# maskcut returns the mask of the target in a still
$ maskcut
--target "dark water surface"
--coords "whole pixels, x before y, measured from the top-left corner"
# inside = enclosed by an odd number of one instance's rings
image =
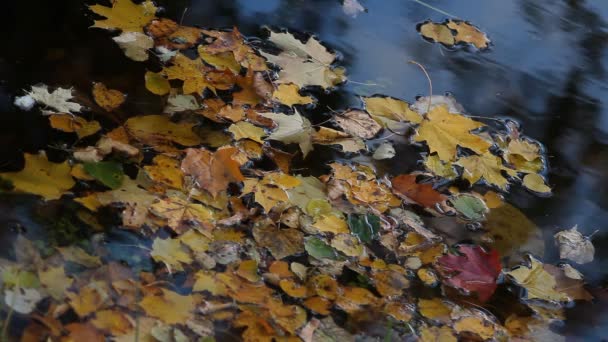
[[[380,93],[412,101],[419,95],[428,95],[428,84],[423,72],[406,61],[414,60],[424,65],[432,78],[434,94],[451,92],[470,113],[481,116],[516,119],[522,125],[525,134],[543,143],[548,151],[550,168],[548,178],[555,192],[551,198],[539,198],[515,189],[508,199],[540,227],[547,239],[546,263],[556,263],[559,259],[551,238],[554,233],[577,224],[584,235],[591,235],[596,249],[595,262],[577,268],[583,273],[596,299],[595,303],[579,304],[568,311],[568,323],[559,331],[574,340],[599,340],[608,334],[608,294],[603,289],[608,283],[608,131],[608,1],[533,1],[525,0],[447,1],[425,1],[445,14],[412,0],[362,0],[368,11],[353,19],[342,12],[340,1],[290,0],[168,0],[156,2],[165,8],[164,16],[191,25],[212,28],[238,27],[245,36],[261,36],[265,25],[315,34],[330,47],[340,52],[350,81],[325,101],[335,110],[360,105],[357,95]],[[81,0],[40,1],[3,1],[0,13],[0,168],[19,169],[23,152],[36,152],[64,137],[50,130],[46,120],[37,112],[22,112],[12,106],[13,98],[30,85],[41,82],[49,85],[90,89],[91,81],[99,81],[128,93],[130,100],[124,113],[142,114],[159,112],[158,98],[146,93],[141,75],[151,66],[127,60],[106,31],[87,28],[93,22]],[[463,49],[451,51],[421,39],[415,25],[427,19],[442,21],[449,15],[472,22],[486,32],[493,42],[491,49],[481,53]],[[29,217],[39,204],[25,195],[0,198],[0,250],[7,249],[14,231],[21,226],[31,232],[39,224]],[[405,153],[385,165],[394,173],[406,173],[414,170],[419,155]],[[59,206],[55,211],[70,210]]]

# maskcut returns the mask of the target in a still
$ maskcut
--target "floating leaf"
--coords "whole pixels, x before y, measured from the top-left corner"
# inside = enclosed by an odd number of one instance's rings
[[[517,284],[523,287],[527,290],[526,298],[531,299],[541,299],[549,301],[568,301],[571,299],[564,293],[556,291],[557,283],[553,276],[543,268],[543,263],[532,257],[530,257],[530,266],[521,266],[507,273]]]
[[[147,71],[145,75],[145,88],[154,94],[162,96],[168,94],[170,91],[171,87],[168,80],[163,77],[161,73],[156,73]]]
[[[360,240],[365,243],[369,243],[378,237],[378,233],[380,229],[380,220],[378,216],[371,214],[364,215],[349,215],[348,220],[348,225],[352,233]]]
[[[445,200],[446,196],[435,190],[431,184],[420,184],[416,182],[416,175],[409,175],[405,174],[394,177],[391,181],[392,187],[395,192],[406,197],[411,200],[425,207],[433,207],[437,204]]]
[[[92,27],[114,30],[118,29],[124,32],[141,32],[144,26],[146,26],[149,22],[155,18],[155,14],[157,9],[152,1],[147,0],[140,4],[133,3],[132,0],[117,0],[112,3],[112,7],[107,7],[100,5],[93,5],[88,8],[93,12],[108,19],[102,20],[96,20]]]
[[[186,296],[179,295],[178,293],[165,289],[161,289],[162,291],[160,295],[152,293],[145,296],[139,304],[148,315],[154,317],[158,318],[166,324],[181,324],[187,321],[193,316],[193,312],[195,309],[196,300],[192,295]]]
[[[119,36],[112,38],[120,47],[124,51],[125,55],[132,60],[140,62],[147,61],[149,57],[148,50],[154,47],[154,40],[146,34],[139,32],[124,32]]]
[[[304,157],[312,150],[311,136],[314,130],[312,128],[309,120],[301,116],[296,110],[294,115],[287,115],[280,113],[258,113],[261,115],[274,121],[278,125],[278,129],[272,132],[267,139],[280,141],[287,144],[292,143],[298,143]]]
[[[49,92],[48,86],[44,84],[37,86],[32,86],[30,91],[26,92],[25,96],[39,104],[44,105],[43,114],[55,114],[59,113],[72,114],[80,112],[83,108],[80,104],[71,101],[73,97],[71,88],[56,88],[53,92]],[[23,100],[23,97],[15,100],[16,104]],[[46,107],[53,109],[53,111],[47,110]],[[29,108],[22,108],[26,110],[31,109],[31,105]]]
[[[498,253],[494,250],[487,252],[478,246],[459,246],[458,251],[464,255],[446,255],[441,257],[438,261],[438,266],[443,275],[448,277],[444,282],[450,285],[467,291],[476,293],[480,301],[485,302],[491,297],[497,287],[496,280],[502,269],[500,262]]]
[[[272,95],[273,99],[283,104],[291,107],[297,104],[303,105],[310,104],[314,102],[313,98],[309,96],[301,96],[299,93],[299,87],[294,84],[279,84],[277,88]]]
[[[589,239],[585,237],[578,231],[578,227],[575,226],[569,230],[564,230],[559,232],[554,235],[555,240],[559,248],[560,256],[561,259],[568,259],[580,264],[590,263],[594,258],[595,248]]]
[[[227,130],[234,135],[235,140],[248,139],[258,142],[262,144],[264,142],[262,137],[266,135],[265,131],[261,128],[254,125],[248,122],[241,121],[231,125]]]
[[[390,122],[410,122],[416,124],[422,123],[422,116],[415,111],[411,110],[408,103],[391,97],[362,97],[367,111],[377,122],[390,127],[395,124]]]
[[[84,163],[84,170],[91,176],[98,180],[98,181],[112,189],[116,189],[120,187],[122,183],[124,175],[122,167],[122,164],[116,162],[110,161],[101,161],[103,162],[91,163]]]
[[[375,121],[372,118],[368,113],[360,110],[352,109],[333,117],[337,124],[341,128],[347,133],[364,139],[371,139],[383,128]]]
[[[64,193],[75,185],[75,183],[70,174],[71,168],[67,161],[60,163],[53,163],[48,160],[44,151],[36,155],[24,153],[25,163],[24,169],[18,172],[0,173],[0,177],[11,182],[14,190],[43,196],[45,200],[52,200],[60,198]]]
[[[524,176],[522,183],[526,188],[534,192],[541,194],[551,194],[551,187],[547,186],[544,178],[540,175],[533,173]]]
[[[502,165],[502,159],[488,152],[484,152],[481,156],[474,155],[460,158],[455,164],[463,167],[464,169],[463,177],[469,181],[472,186],[483,178],[488,184],[494,185],[506,191],[509,181],[500,173],[503,171],[513,175],[514,170],[508,168]]]
[[[172,239],[170,238],[166,239],[156,238],[153,243],[152,250],[150,254],[156,261],[165,263],[170,269],[181,270],[183,269],[182,264],[189,264],[193,262],[193,260],[186,248],[181,243],[178,239]]]
[[[124,94],[117,90],[107,88],[103,83],[94,83],[92,92],[96,103],[105,110],[110,112],[118,108],[125,101],[126,97]]]
[[[338,253],[329,245],[322,240],[315,237],[311,237],[305,240],[304,246],[307,252],[313,257],[319,259],[326,259],[335,260],[339,259]]]
[[[64,132],[75,132],[80,140],[81,139],[90,136],[96,133],[101,129],[101,124],[97,121],[88,121],[80,117],[62,114],[54,114],[49,116],[49,120],[51,127],[60,130]]]
[[[455,209],[465,218],[468,220],[476,221],[480,221],[484,219],[488,209],[484,201],[478,197],[470,194],[460,194],[451,198],[450,202]]]
[[[443,24],[439,24],[431,22],[428,22],[422,25],[421,25],[419,29],[421,34],[426,38],[443,44],[449,46],[455,45],[455,39],[451,30],[447,26]]]
[[[446,25],[449,28],[456,31],[455,42],[463,42],[473,44],[476,48],[481,49],[487,48],[490,41],[487,37],[485,33],[481,32],[479,29],[468,23],[463,21],[449,20]]]

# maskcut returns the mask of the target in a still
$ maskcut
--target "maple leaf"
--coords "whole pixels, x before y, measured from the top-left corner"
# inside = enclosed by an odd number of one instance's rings
[[[314,103],[314,98],[307,96],[301,96],[299,93],[299,87],[294,84],[279,84],[277,88],[272,94],[273,99],[283,104],[291,107],[294,105],[299,104],[304,105]]]
[[[185,174],[193,176],[196,179],[198,187],[207,191],[215,197],[222,191],[226,190],[230,182],[240,182],[245,179],[240,170],[240,165],[232,157],[239,151],[233,147],[225,147],[219,149],[214,153],[203,148],[199,149],[194,149],[190,148],[186,150],[186,156],[182,161],[181,167]]]
[[[553,275],[545,270],[543,263],[533,257],[529,257],[530,261],[530,266],[525,266],[523,265],[507,273],[515,282],[517,284],[527,289],[526,298],[531,299],[541,299],[549,301],[569,301],[570,299],[567,294],[556,290],[557,284],[556,280]]]
[[[205,51],[212,54],[219,54],[228,52],[232,52],[235,60],[245,67],[253,71],[263,71],[268,70],[264,59],[255,54],[254,50],[246,44],[242,36],[235,26],[232,31],[225,32],[221,31],[206,30],[202,31],[207,35],[216,38],[210,45],[205,46]]]
[[[197,300],[193,295],[184,296],[172,291],[165,289],[161,289],[162,293],[158,294],[150,293],[143,298],[139,304],[146,313],[150,316],[155,317],[167,324],[182,324],[190,319],[193,315],[193,313]]]
[[[278,173],[269,173],[265,175],[263,179],[249,178],[245,179],[244,183],[244,187],[242,191],[243,195],[253,192],[255,195],[254,197],[256,202],[260,204],[265,210],[268,213],[275,207],[281,204],[285,204],[289,202],[289,197],[286,191],[297,186],[301,183],[298,178],[277,172]]]
[[[60,198],[64,193],[75,185],[75,183],[70,174],[71,168],[68,162],[58,163],[53,163],[48,160],[44,151],[36,155],[24,153],[25,163],[24,169],[18,172],[0,173],[0,177],[11,182],[14,190],[43,196],[45,200],[52,200]]]
[[[420,204],[425,207],[432,207],[446,199],[446,197],[434,189],[431,184],[418,184],[416,181],[416,175],[404,175],[395,176],[391,181],[393,189],[398,193]]]
[[[480,154],[487,151],[491,144],[479,136],[470,133],[470,131],[484,126],[484,124],[458,114],[449,113],[445,105],[433,107],[424,120],[422,121],[415,137],[415,141],[426,141],[431,152],[437,152],[440,159],[445,162],[453,161],[456,158],[457,146],[468,148]]]
[[[250,139],[257,142],[261,144],[265,141],[261,138],[266,135],[265,131],[261,128],[254,125],[248,122],[241,121],[231,125],[228,129],[229,132],[233,134],[234,138],[237,140],[246,139]]]
[[[458,251],[464,255],[446,255],[441,257],[438,261],[437,266],[444,277],[456,272],[455,274],[445,280],[446,284],[471,292],[477,293],[479,300],[483,302],[487,301],[492,295],[497,287],[496,280],[502,269],[500,262],[498,253],[494,250],[487,252],[478,246],[459,246]]]
[[[301,87],[309,85],[318,85],[324,88],[335,86],[345,80],[344,69],[340,68],[336,68],[332,69],[330,66],[336,58],[335,54],[331,53],[312,36],[304,44],[288,33],[277,33],[272,31],[268,39],[284,51],[278,55],[274,55],[262,52],[261,54],[272,63],[281,67],[278,83],[293,83]]]
[[[265,226],[260,225],[253,228],[253,235],[255,240],[259,246],[267,248],[277,260],[282,259],[288,256],[304,252],[304,234],[298,229],[280,229],[273,225],[270,224]]]
[[[162,72],[169,80],[178,79],[184,81],[182,89],[184,94],[191,94],[195,93],[200,94],[207,88],[215,93],[216,89],[225,90],[230,89],[234,83],[234,76],[231,72],[219,71],[204,65],[201,59],[191,59],[180,53],[175,56],[173,60],[173,65],[169,67],[165,67]]]
[[[354,137],[344,132],[338,131],[330,128],[324,127],[320,127],[319,130],[315,131],[312,137],[312,141],[314,144],[327,145],[340,145],[343,152],[358,152],[362,150],[366,150],[367,148],[363,140],[359,139],[361,138]]]
[[[164,263],[169,269],[169,271],[174,270],[182,271],[183,269],[182,264],[189,264],[193,262],[193,260],[189,252],[182,244],[179,239],[172,239],[170,238],[166,239],[157,238],[153,241],[152,250],[150,254],[154,260]]]
[[[172,49],[176,49],[183,50],[191,47],[199,40],[203,30],[195,27],[183,26],[170,19],[163,18],[153,20],[146,28],[146,32],[152,36],[157,46],[163,46]]]
[[[411,109],[407,102],[397,99],[389,97],[381,97],[378,96],[374,97],[364,97],[362,98],[368,113],[379,123],[389,127],[394,127],[396,122],[409,122],[417,124],[422,122],[423,117],[415,111]]]
[[[288,115],[281,113],[258,113],[262,116],[272,120],[279,126],[276,130],[272,132],[268,139],[280,141],[287,144],[292,143],[298,143],[304,157],[313,149],[311,141],[311,137],[314,131],[309,120],[299,114],[297,109],[293,115]]]
[[[151,212],[160,217],[167,219],[169,227],[177,230],[183,221],[193,221],[199,224],[211,223],[215,217],[215,212],[211,209],[201,204],[188,202],[187,200],[175,196],[159,200],[151,205],[150,210]]]
[[[140,4],[136,4],[130,0],[116,0],[112,2],[112,7],[108,7],[100,5],[92,5],[88,8],[93,12],[108,19],[102,20],[96,20],[92,27],[114,30],[118,29],[124,32],[141,32],[144,26],[154,19],[156,14],[157,8],[152,1],[147,0]]]
[[[27,91],[25,96],[15,98],[15,105],[24,110],[30,110],[35,102],[43,105],[47,108],[53,108],[54,112],[43,108],[42,113],[46,115],[60,113],[73,114],[81,111],[83,107],[80,104],[69,101],[74,98],[72,94],[73,88],[56,88],[53,92],[49,92],[48,86],[44,84],[37,86],[32,86],[31,91]]]
[[[139,116],[131,118],[126,121],[124,126],[131,136],[143,143],[154,147],[154,148],[163,150],[171,147],[173,142],[185,146],[193,146],[201,144],[202,140],[198,135],[194,133],[192,128],[196,125],[191,123],[173,123],[167,116],[159,115],[148,115],[146,116]]]
[[[476,183],[483,178],[488,183],[496,186],[506,191],[509,181],[502,175],[501,171],[505,171],[511,175],[515,175],[515,171],[502,165],[502,159],[488,152],[485,152],[481,156],[475,155],[460,158],[455,164],[464,167],[463,177],[469,181],[471,185]]]
[[[560,256],[561,259],[568,259],[580,264],[584,264],[593,261],[595,250],[595,248],[590,240],[582,235],[578,230],[578,226],[575,226],[568,230],[564,230],[559,232],[554,235],[555,240],[559,248]]]

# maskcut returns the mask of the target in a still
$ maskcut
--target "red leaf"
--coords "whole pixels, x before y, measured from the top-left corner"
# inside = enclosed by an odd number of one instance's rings
[[[403,174],[395,177],[391,180],[393,190],[399,194],[404,196],[425,207],[431,207],[445,199],[445,196],[435,190],[431,184],[420,184],[416,183],[416,175]]]
[[[458,249],[462,255],[445,255],[438,260],[439,271],[444,277],[452,275],[451,277],[445,279],[444,283],[454,287],[466,290],[470,292],[476,292],[480,301],[485,302],[491,297],[497,287],[496,280],[502,269],[497,250],[484,251],[480,246],[459,246]]]

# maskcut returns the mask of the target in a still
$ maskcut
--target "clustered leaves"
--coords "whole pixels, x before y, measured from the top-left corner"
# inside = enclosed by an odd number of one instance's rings
[[[112,340],[181,341],[215,337],[218,326],[228,326],[248,341],[297,340],[352,340],[369,332],[357,328],[380,323],[385,331],[403,336],[414,333],[424,340],[531,338],[547,329],[547,322],[563,314],[559,303],[591,298],[577,270],[545,264],[535,258],[521,259],[526,251],[542,256],[544,245],[527,249],[523,246],[539,229],[488,187],[504,192],[516,181],[538,194],[551,192],[540,174],[545,167],[541,147],[511,126],[491,127],[459,112],[453,104],[426,97],[415,104],[383,96],[363,98],[364,107],[330,112],[331,121],[311,117],[307,106],[315,106],[314,89],[330,90],[346,80],[345,70],[337,65],[337,55],[313,37],[301,39],[288,32],[271,32],[266,43],[273,46],[272,52],[248,42],[236,28],[225,32],[181,26],[169,19],[157,18],[154,3],[117,0],[109,7],[94,5],[89,9],[107,19],[96,21],[94,27],[121,31],[119,44],[130,59],[145,60],[153,47],[163,67],[140,76],[147,89],[167,103],[163,114],[135,115],[110,130],[76,115],[88,109],[73,100],[71,90],[36,85],[19,104],[39,104],[53,128],[93,139],[75,145],[62,163],[50,162],[44,154],[25,154],[24,170],[0,174],[17,191],[39,195],[49,202],[65,195],[79,205],[78,218],[104,235],[101,217],[109,212],[119,217],[119,227],[142,239],[138,244],[122,246],[127,254],[102,243],[75,245],[48,252],[19,236],[16,246],[17,261],[2,260],[5,303],[13,310],[32,318],[23,335],[31,339]],[[306,158],[315,145],[339,145],[347,157],[356,151],[365,154],[375,137],[405,127],[414,127],[413,141],[425,148],[424,170],[408,174],[379,176],[371,165],[349,161],[327,162],[326,174],[318,177],[291,171],[292,158]],[[492,299],[500,278],[512,289],[525,288],[521,305],[528,308],[502,321],[479,307]],[[97,82],[91,91],[96,104],[105,112],[116,111],[128,98],[120,92]],[[569,245],[563,256],[585,262],[589,257],[572,255],[573,244],[585,245],[583,237],[561,234],[558,242]],[[479,193],[450,185],[459,179],[489,185]],[[429,223],[435,219],[458,226],[461,239]],[[474,238],[463,224],[478,223],[484,233]],[[411,289],[422,286],[430,291],[421,299]],[[391,159],[396,152],[390,143],[381,154]],[[466,23],[448,22],[459,34]],[[136,52],[124,34],[135,34]],[[453,245],[460,240],[474,240],[477,244]]]

